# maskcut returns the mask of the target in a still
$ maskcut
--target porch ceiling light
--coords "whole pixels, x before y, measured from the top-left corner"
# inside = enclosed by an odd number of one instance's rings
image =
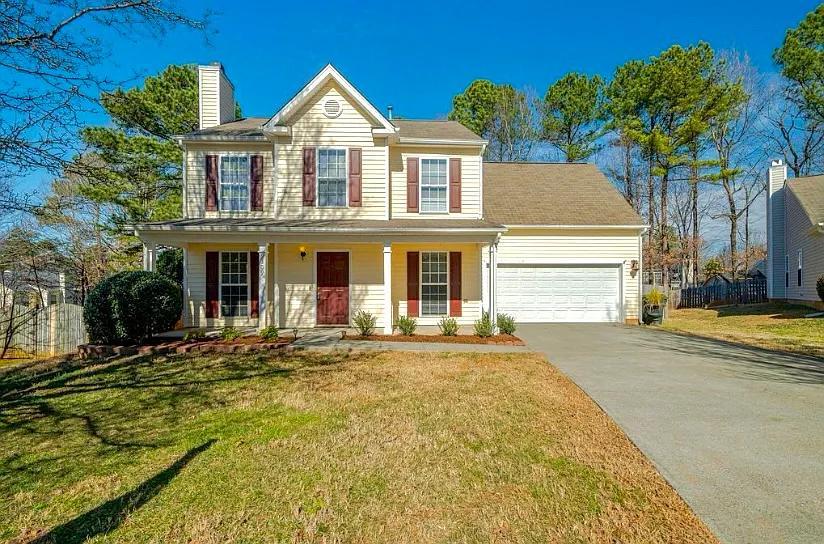
[[[304,260],[307,254],[306,248],[304,246],[300,246],[299,249],[301,260]]]

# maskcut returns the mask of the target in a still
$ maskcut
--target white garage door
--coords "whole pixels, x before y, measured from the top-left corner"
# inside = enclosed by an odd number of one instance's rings
[[[518,322],[610,322],[620,320],[619,291],[619,266],[570,265],[498,264],[497,306],[499,312],[512,314]]]

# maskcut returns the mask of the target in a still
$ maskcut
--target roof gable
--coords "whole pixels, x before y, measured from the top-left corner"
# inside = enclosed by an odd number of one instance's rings
[[[792,178],[787,181],[787,185],[789,189],[793,194],[812,225],[817,225],[824,222],[824,175],[796,178]]]
[[[327,82],[333,81],[375,122],[390,133],[394,133],[396,129],[359,91],[330,64],[328,64],[273,116],[263,126],[264,131],[271,130],[278,126],[286,125],[291,116],[301,110]]]

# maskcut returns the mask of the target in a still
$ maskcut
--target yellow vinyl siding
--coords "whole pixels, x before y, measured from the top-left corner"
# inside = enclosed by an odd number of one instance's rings
[[[623,265],[622,289],[624,294],[625,318],[637,318],[639,309],[639,276],[631,277],[631,260],[640,260],[639,249],[639,235],[634,231],[604,229],[599,230],[518,229],[512,230],[502,236],[498,246],[498,263],[521,263],[550,262],[560,264],[565,262],[584,264],[588,261],[594,263],[607,260],[621,261]]]
[[[198,70],[200,97],[200,128],[212,127],[220,124],[220,114],[218,105],[219,73],[217,70]]]
[[[390,146],[391,214],[392,218],[478,218],[481,210],[481,156],[479,147],[466,148],[462,147],[439,148],[427,147],[400,147]],[[414,157],[421,158],[426,156],[451,157],[461,157],[461,212],[444,214],[424,214],[407,212],[407,157]]]
[[[186,182],[186,206],[183,211],[186,218],[240,217],[273,217],[275,205],[272,144],[266,143],[251,143],[247,142],[242,144],[219,143],[199,144],[189,144],[185,153],[187,173]],[[206,190],[206,156],[211,154],[218,155],[223,154],[238,154],[261,155],[263,159],[263,211],[236,211],[232,212],[212,211],[207,212],[205,208]],[[218,181],[218,203],[220,199],[220,187]]]
[[[316,297],[315,253],[319,251],[349,251],[350,257],[350,317],[360,309],[375,314],[380,325],[383,317],[383,246],[376,244],[303,244],[307,252],[305,259],[301,260],[300,253],[301,244],[278,244],[278,290],[280,294],[279,313],[282,327],[315,327]]]
[[[456,318],[459,324],[471,324],[480,317],[481,309],[481,289],[480,248],[478,244],[447,244],[434,243],[430,244],[392,244],[392,300],[394,319],[401,315],[407,315],[407,252],[443,251],[447,252],[458,251],[462,252],[461,274],[462,316]],[[419,325],[435,325],[440,318],[436,317],[417,317]]]
[[[293,115],[291,121],[292,138],[279,137],[277,149],[277,215],[283,218],[342,219],[386,219],[386,138],[373,138],[372,133],[373,126],[364,113],[331,81],[320,89],[314,99]],[[303,206],[302,197],[303,148],[307,146],[321,147],[360,148],[362,152],[362,206],[353,208],[322,208]],[[337,100],[341,106],[341,114],[334,118],[326,118],[323,108],[327,99]]]

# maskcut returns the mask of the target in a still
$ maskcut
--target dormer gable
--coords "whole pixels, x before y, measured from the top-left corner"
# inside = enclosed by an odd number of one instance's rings
[[[373,127],[373,136],[387,136],[394,135],[398,129],[387,119],[332,65],[328,64],[300,90],[276,113],[262,126],[264,132],[274,135],[288,134],[288,128],[296,115],[312,102],[322,90],[327,89],[331,83],[350,99],[353,105],[363,112]],[[327,115],[335,116],[335,100],[329,100],[324,105]]]

